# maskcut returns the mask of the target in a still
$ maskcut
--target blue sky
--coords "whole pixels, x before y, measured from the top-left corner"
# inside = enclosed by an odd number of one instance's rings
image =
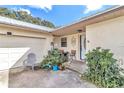
[[[79,5],[58,5],[48,6],[44,6],[28,5],[3,5],[1,6],[0,7],[6,7],[12,9],[18,10],[22,10],[26,11],[32,15],[32,16],[39,17],[46,20],[50,21],[56,25],[56,26],[60,26],[69,24],[77,20],[80,20],[82,18],[95,14],[95,13],[103,11],[114,6],[110,5],[97,5],[93,6]]]

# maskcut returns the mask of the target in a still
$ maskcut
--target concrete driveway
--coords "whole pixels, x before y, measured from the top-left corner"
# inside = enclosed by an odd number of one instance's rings
[[[7,70],[2,70],[4,71],[0,71],[0,88],[8,88],[8,81],[9,75],[8,77],[9,71]]]
[[[79,74],[76,73],[69,70],[59,71],[50,71],[40,70],[36,70],[33,72],[30,70],[26,71],[24,71],[20,73],[16,74],[10,74],[9,77],[9,87],[12,88],[95,88],[96,86],[90,83],[80,79]]]

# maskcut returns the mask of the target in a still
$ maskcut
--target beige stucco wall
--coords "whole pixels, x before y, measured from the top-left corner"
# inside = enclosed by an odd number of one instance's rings
[[[55,37],[54,39],[55,47],[56,47],[62,50],[66,51],[71,52],[71,50],[76,50],[76,59],[79,60],[80,60],[80,35],[85,35],[85,33],[77,33],[79,34],[66,35],[67,36]],[[63,37],[67,37],[67,47],[61,47],[61,38]],[[76,39],[76,43],[74,44],[72,44],[72,38],[75,38]]]
[[[19,48],[30,47],[30,50],[23,55],[22,58],[17,61],[14,65],[14,67],[17,67],[22,65],[23,60],[25,60],[29,52],[30,53],[32,52],[36,54],[37,59],[37,63],[41,62],[42,61],[44,56],[47,55],[48,51],[49,50],[51,49],[51,45],[50,44],[53,40],[53,36],[50,34],[45,34],[37,32],[30,31],[26,30],[17,29],[13,27],[14,28],[0,26],[0,34],[6,34],[6,32],[12,32],[13,35],[27,36],[29,37],[24,37],[12,36],[0,35],[0,48]],[[33,37],[35,38],[29,38],[30,36]],[[37,38],[38,37],[40,38]],[[42,39],[43,38],[45,39]]]
[[[90,25],[86,27],[86,38],[89,43],[87,42],[86,44],[87,50],[87,51],[92,49],[96,47],[101,47],[107,49],[111,49],[111,51],[115,54],[115,58],[117,58],[119,60],[124,62],[124,16],[123,16],[121,17],[120,17],[106,21]]]
[[[6,34],[8,32],[12,32],[13,35],[17,35],[26,36],[36,37],[45,38],[47,39],[48,43],[52,41],[54,40],[52,40],[53,36],[50,34],[45,34],[38,32],[34,31],[26,30],[17,29],[13,27],[13,28],[8,27],[0,26],[0,34]],[[45,46],[49,48],[50,48],[49,44],[48,46]]]

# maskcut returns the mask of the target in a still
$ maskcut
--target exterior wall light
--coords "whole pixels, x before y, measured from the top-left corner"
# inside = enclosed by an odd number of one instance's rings
[[[7,32],[7,36],[11,36],[12,34],[12,32]]]
[[[80,33],[83,31],[80,29],[78,30],[76,31]]]

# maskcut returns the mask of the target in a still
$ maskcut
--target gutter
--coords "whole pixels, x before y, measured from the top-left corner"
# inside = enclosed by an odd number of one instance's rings
[[[39,30],[39,32],[48,32],[48,33],[54,30],[54,29],[48,27],[42,26],[37,25],[25,22],[14,19],[9,18],[0,16],[0,24],[3,24],[13,26],[19,27],[32,29],[35,30]]]

